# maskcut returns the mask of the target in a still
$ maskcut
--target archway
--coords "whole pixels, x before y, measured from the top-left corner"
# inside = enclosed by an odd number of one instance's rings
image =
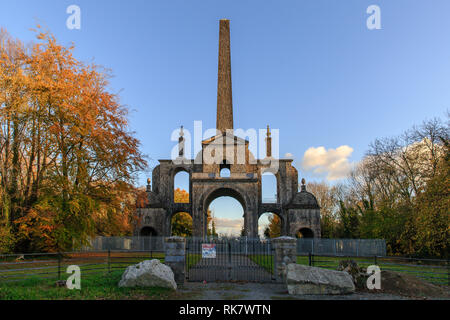
[[[146,226],[141,229],[139,235],[142,237],[156,237],[158,235],[156,231],[153,227]]]
[[[189,203],[190,201],[190,197],[189,193],[190,187],[190,177],[188,172],[182,170],[175,174],[174,179],[174,203]]]
[[[307,228],[300,228],[296,234],[296,237],[299,238],[314,238],[314,233],[311,229]]]
[[[220,177],[225,178],[230,178],[231,174],[230,169],[226,168],[222,168],[224,169],[221,169],[220,173]]]
[[[192,218],[190,214],[185,212],[178,212],[173,215],[171,219],[171,235],[174,236],[187,237],[191,237],[193,232],[193,222]]]
[[[258,221],[258,234],[261,239],[266,238],[266,239],[280,237],[282,234],[282,218],[278,214],[270,212],[266,212],[261,215]]]
[[[277,203],[278,201],[277,179],[275,175],[270,172],[266,172],[262,174],[261,179],[261,192],[262,202],[265,203]]]
[[[206,221],[207,232],[208,236],[229,237],[237,237],[245,235],[244,233],[245,200],[240,193],[232,189],[222,188],[211,193],[206,200],[205,204],[207,220]]]

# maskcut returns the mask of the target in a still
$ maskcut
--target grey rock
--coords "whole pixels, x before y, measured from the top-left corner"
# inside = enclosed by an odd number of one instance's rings
[[[170,267],[161,263],[158,259],[144,261],[136,265],[130,266],[125,270],[119,283],[119,287],[159,287],[168,288],[176,290],[177,286],[174,278],[174,274]]]
[[[286,278],[289,294],[293,295],[328,294],[332,295],[339,294],[348,294],[356,292],[352,277],[346,272],[324,269],[322,268],[312,267],[296,264],[289,264],[287,267]]]

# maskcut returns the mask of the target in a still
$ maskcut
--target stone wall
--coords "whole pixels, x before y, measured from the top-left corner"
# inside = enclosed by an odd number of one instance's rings
[[[284,282],[286,277],[286,269],[288,264],[292,263],[296,263],[297,255],[297,243],[296,239],[291,237],[284,236],[278,238],[272,239],[272,242],[274,250],[274,270],[275,278],[277,282]]]
[[[170,237],[166,239],[165,250],[165,264],[169,266],[172,269],[177,285],[183,284],[185,279],[185,257],[186,239],[181,237]]]
[[[307,228],[313,231],[315,238],[320,238],[321,234],[320,221],[320,209],[289,209],[288,212],[290,222],[289,223],[289,235],[294,237],[299,230],[303,228]]]

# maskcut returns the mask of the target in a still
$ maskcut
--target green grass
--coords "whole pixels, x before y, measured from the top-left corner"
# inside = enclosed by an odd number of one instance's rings
[[[273,265],[274,261],[273,259],[273,255],[250,255],[247,257],[255,263],[264,268],[268,272],[273,274]]]
[[[448,285],[448,280],[447,269],[434,265],[428,265],[424,264],[420,265],[417,261],[413,263],[407,262],[401,260],[385,258],[377,258],[377,264],[381,270],[387,270],[405,273],[418,277],[426,281],[439,284]],[[314,256],[314,266],[319,267],[336,270],[338,267],[340,261],[345,260],[353,260],[357,262],[360,267],[366,268],[370,265],[374,265],[376,261],[372,258],[358,258],[336,257],[330,257]],[[309,265],[309,260],[307,256],[297,256],[297,264]]]
[[[108,260],[108,253],[86,254],[77,254],[65,255],[59,266],[58,259],[53,257],[46,260],[42,259],[28,258],[26,260],[16,262],[14,261],[0,262],[0,283],[7,281],[27,280],[31,278],[38,277],[43,278],[48,277],[56,280],[59,272],[63,278],[66,274],[66,270],[69,265],[79,265],[83,276],[92,273],[105,272],[119,270],[123,271],[127,266],[136,264],[142,261],[152,259],[158,259],[164,263],[164,253],[154,253],[150,254],[139,252],[135,253],[131,253],[113,253]]]
[[[200,254],[198,254],[188,253],[188,257],[187,255],[186,258],[187,270],[194,266],[202,259],[202,255]]]
[[[381,270],[387,270],[410,274],[418,277],[426,281],[437,284],[448,285],[448,280],[447,269],[433,265],[420,265],[419,262],[414,262],[414,264],[400,260],[396,260],[387,258],[377,258],[377,264]],[[355,258],[339,257],[330,257],[314,256],[314,266],[335,270],[337,269],[340,261],[345,260],[353,260],[357,262],[360,267],[366,268],[370,265],[374,265],[376,261],[372,258],[356,257]],[[248,257],[254,262],[264,268],[269,272],[273,273],[273,255],[249,255]],[[309,260],[308,256],[297,256],[297,264],[309,265]]]
[[[119,288],[118,285],[123,271],[117,270],[110,273],[100,273],[81,276],[81,290],[70,290],[64,287],[56,287],[55,280],[43,279],[35,276],[23,281],[12,283],[0,283],[0,300],[98,300],[136,300],[149,299],[153,300],[168,299],[176,299],[180,298],[180,294],[172,290],[164,288]]]

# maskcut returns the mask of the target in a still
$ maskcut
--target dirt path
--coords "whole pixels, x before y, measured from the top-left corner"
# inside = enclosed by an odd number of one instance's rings
[[[380,293],[356,293],[348,295],[311,295],[293,296],[288,294],[285,285],[269,283],[264,284],[258,283],[205,283],[187,282],[184,286],[179,288],[179,292],[183,295],[183,299],[194,300],[410,300],[411,298],[396,295]]]

